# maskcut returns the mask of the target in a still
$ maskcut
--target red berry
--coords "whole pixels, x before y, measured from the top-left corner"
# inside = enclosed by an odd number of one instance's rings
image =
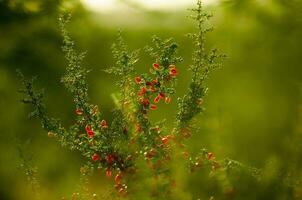
[[[108,164],[112,164],[113,160],[114,160],[114,156],[110,154],[110,155],[107,156],[107,160]]]
[[[150,106],[151,111],[152,110],[156,110],[156,105],[152,104]]]
[[[159,95],[155,97],[154,102],[155,103],[159,103],[161,97]]]
[[[85,128],[86,132],[88,132],[92,131],[91,127],[88,125],[87,124]]]
[[[106,120],[103,119],[101,122],[101,128],[104,129],[108,127],[107,124]]]
[[[147,91],[146,87],[142,87],[138,93],[138,95],[144,95]]]
[[[160,65],[158,63],[154,63],[153,66],[154,69],[157,70],[159,69]]]
[[[149,81],[148,82],[147,80],[146,85],[149,86],[153,85],[153,83]]]
[[[94,136],[94,132],[93,131],[89,125],[86,125],[85,129],[88,136],[89,137],[93,137]]]
[[[171,77],[175,77],[177,74],[177,70],[175,66],[174,65],[170,65],[170,69],[169,73]]]
[[[135,80],[137,84],[141,84],[142,80],[141,77],[137,76],[136,78],[135,76]]]
[[[210,151],[207,155],[208,160],[211,160],[213,157],[213,153],[211,152]]]
[[[98,161],[100,158],[100,156],[96,153],[94,153],[91,158],[93,161]]]
[[[88,137],[93,137],[94,136],[94,132],[92,131],[88,131],[90,132],[87,132]]]
[[[109,179],[110,178],[112,173],[111,172],[110,168],[107,168],[106,171],[106,175]]]
[[[120,184],[121,182],[122,177],[122,173],[120,171],[115,177],[115,182],[116,184]]]
[[[155,88],[152,84],[149,89],[151,92],[155,92]]]
[[[171,102],[171,98],[170,97],[166,97],[165,99],[165,103],[168,104]]]
[[[162,137],[164,138],[161,138],[162,143],[165,145],[167,145],[169,141],[170,140],[166,137]]]
[[[82,115],[83,113],[82,109],[78,108],[79,109],[76,109],[75,113],[78,115]]]
[[[161,92],[159,94],[160,98],[164,99],[165,97],[165,93]]]
[[[143,106],[146,107],[149,105],[149,100],[147,99],[141,99],[140,101]]]
[[[156,79],[152,81],[153,85],[158,85],[159,83],[158,79]]]

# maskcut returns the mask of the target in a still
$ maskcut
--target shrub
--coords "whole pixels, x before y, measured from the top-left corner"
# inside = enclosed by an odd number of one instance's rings
[[[106,120],[97,105],[90,103],[88,92],[88,85],[86,79],[89,70],[83,67],[82,62],[86,53],[76,51],[75,45],[68,32],[66,26],[71,19],[70,15],[62,15],[59,20],[63,38],[63,45],[62,49],[68,63],[65,73],[61,80],[68,92],[72,94],[73,98],[76,122],[67,129],[62,125],[58,119],[48,116],[46,107],[43,103],[43,91],[34,90],[34,79],[27,79],[18,71],[23,87],[20,92],[24,94],[23,103],[32,105],[33,110],[28,116],[40,119],[42,127],[47,131],[48,137],[55,138],[65,147],[79,152],[88,161],[80,170],[83,177],[83,185],[88,181],[87,177],[93,174],[96,169],[101,170],[106,177],[114,177],[116,193],[120,197],[130,196],[137,191],[135,187],[142,177],[138,175],[147,168],[148,173],[154,178],[149,194],[156,199],[178,199],[174,193],[178,190],[176,178],[173,176],[174,170],[172,163],[177,163],[179,159],[186,163],[187,172],[191,173],[202,167],[209,169],[212,174],[219,173],[222,180],[230,169],[243,169],[260,180],[262,170],[246,166],[236,161],[229,159],[217,160],[212,152],[202,148],[199,155],[193,158],[184,145],[184,141],[190,138],[194,133],[193,128],[194,124],[193,119],[204,111],[204,100],[207,94],[207,88],[206,81],[212,71],[221,67],[221,61],[225,56],[214,49],[209,52],[205,50],[205,35],[213,29],[207,22],[212,16],[203,10],[202,1],[198,0],[196,8],[192,9],[192,19],[196,21],[198,31],[187,35],[193,40],[194,48],[190,70],[192,75],[190,84],[184,96],[177,98],[178,110],[177,115],[168,120],[175,122],[172,130],[164,130],[164,121],[154,122],[149,118],[149,113],[164,106],[159,102],[168,104],[175,99],[175,85],[178,75],[184,69],[181,64],[182,59],[177,53],[178,45],[171,39],[162,39],[156,36],[153,37],[153,44],[144,49],[154,60],[154,64],[148,64],[148,73],[138,74],[135,69],[139,56],[139,51],[129,51],[119,31],[116,42],[112,46],[112,51],[115,62],[114,66],[105,71],[118,77],[119,95],[116,96],[116,106],[112,113],[113,119],[110,123]],[[84,193],[79,194],[75,193],[72,198],[89,199],[89,195]]]

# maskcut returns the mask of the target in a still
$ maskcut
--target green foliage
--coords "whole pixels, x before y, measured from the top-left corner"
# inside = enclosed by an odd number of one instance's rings
[[[138,51],[129,51],[119,31],[117,40],[112,47],[112,51],[115,64],[105,71],[118,77],[119,94],[114,96],[117,100],[116,107],[112,113],[113,119],[111,123],[107,123],[97,105],[89,103],[87,77],[89,71],[81,64],[86,54],[77,52],[73,41],[69,35],[66,26],[70,20],[70,15],[61,15],[60,22],[63,39],[63,48],[67,62],[66,71],[61,81],[69,92],[73,95],[73,100],[75,105],[76,123],[68,129],[63,128],[58,119],[48,117],[45,106],[42,102],[43,92],[34,90],[33,80],[27,80],[19,72],[23,86],[22,92],[25,96],[22,102],[33,106],[33,112],[29,115],[39,118],[44,129],[48,132],[48,136],[57,138],[63,145],[80,152],[86,159],[86,164],[81,170],[81,184],[87,187],[88,177],[93,175],[93,171],[97,169],[103,171],[109,177],[115,174],[115,188],[120,196],[124,196],[130,191],[135,193],[135,188],[127,187],[128,183],[138,181],[136,175],[143,169],[148,168],[149,172],[157,181],[151,186],[151,196],[155,199],[173,199],[175,177],[174,179],[171,163],[180,160],[188,165],[188,172],[194,172],[202,166],[206,168],[213,174],[218,174],[227,182],[228,171],[245,170],[254,177],[261,180],[262,173],[260,169],[249,167],[231,159],[216,160],[212,153],[204,149],[194,159],[184,148],[183,139],[191,136],[191,128],[193,119],[204,110],[203,102],[207,92],[206,82],[211,72],[221,66],[221,59],[225,57],[215,49],[209,52],[205,50],[205,34],[213,29],[207,23],[211,16],[204,11],[201,1],[199,0],[196,9],[192,9],[194,14],[192,18],[197,21],[197,32],[189,35],[194,44],[193,63],[189,68],[192,74],[191,82],[186,94],[178,101],[178,112],[176,118],[176,124],[172,132],[164,130],[165,121],[156,122],[150,121],[149,113],[160,108],[160,102],[170,103],[172,97],[175,92],[175,84],[177,79],[178,65],[183,59],[177,55],[178,45],[171,39],[164,40],[154,36],[153,45],[145,48],[154,61],[149,73],[139,74],[135,70],[138,59]],[[81,198],[88,199],[91,194],[83,194]],[[179,154],[184,154],[184,159],[179,157]],[[145,165],[140,164],[145,161]]]
[[[64,133],[64,129],[60,126],[59,120],[47,116],[45,104],[44,106],[43,101],[44,92],[42,91],[38,91],[34,89],[33,85],[36,78],[34,77],[31,79],[25,79],[25,78],[22,73],[18,70],[17,71],[17,72],[21,81],[23,88],[19,90],[19,92],[25,95],[23,99],[22,100],[23,103],[32,105],[34,109],[33,110],[29,115],[30,119],[34,117],[40,119],[42,127],[47,131],[57,131],[55,132],[61,135],[65,134]]]
[[[89,98],[88,97],[88,87],[86,82],[86,78],[88,71],[82,65],[82,61],[85,56],[85,52],[77,53],[74,47],[74,42],[72,41],[66,28],[66,24],[70,21],[71,15],[63,15],[59,18],[63,39],[63,45],[62,49],[65,54],[66,59],[68,62],[66,69],[66,74],[62,77],[62,81],[69,92],[73,94],[75,103],[77,108],[84,108],[84,112],[89,110],[87,102]]]
[[[105,71],[119,77],[118,84],[120,91],[118,98],[117,108],[113,111],[113,120],[109,126],[96,105],[89,103],[88,88],[86,78],[89,71],[81,65],[86,53],[79,53],[75,50],[75,46],[69,35],[66,26],[70,20],[70,15],[63,15],[59,18],[63,39],[63,48],[67,62],[66,72],[62,79],[62,83],[73,96],[73,100],[75,104],[76,122],[67,131],[54,119],[47,116],[45,107],[42,102],[42,93],[33,91],[33,80],[26,81],[19,71],[25,90],[21,90],[26,96],[24,103],[31,104],[34,108],[33,115],[41,119],[43,128],[48,131],[50,137],[56,137],[71,149],[77,149],[87,160],[87,170],[95,166],[106,170],[106,175],[110,178],[113,169],[117,173],[115,179],[117,191],[123,196],[127,193],[127,187],[121,179],[123,173],[131,175],[133,171],[139,170],[136,163],[142,158],[146,160],[151,171],[154,176],[161,176],[165,181],[155,183],[155,187],[164,191],[155,194],[159,198],[168,199],[170,195],[171,185],[174,181],[171,175],[170,165],[172,153],[176,146],[172,143],[175,135],[164,133],[163,122],[155,123],[150,120],[148,114],[159,107],[159,102],[163,101],[169,105],[172,96],[175,92],[175,84],[178,71],[176,65],[183,60],[177,53],[178,45],[171,39],[163,40],[156,36],[153,37],[154,46],[144,48],[154,60],[150,73],[138,75],[135,69],[135,65],[138,60],[138,51],[129,52],[120,32],[117,37],[117,41],[113,44],[112,49],[115,65]],[[178,122],[182,132],[192,118],[201,111],[197,100],[205,96],[204,82],[210,71],[218,66],[214,60],[221,57],[214,51],[208,56],[204,51],[204,33],[208,31],[203,29],[203,23],[208,16],[201,9],[201,2],[198,3],[197,15],[196,19],[198,23],[199,32],[192,35],[196,49],[193,58],[194,63],[191,68],[193,79],[188,93],[179,105]],[[86,175],[86,170],[81,174]]]
[[[197,33],[188,34],[189,37],[192,38],[195,49],[192,57],[193,63],[190,67],[192,74],[192,81],[189,89],[187,93],[181,98],[179,98],[179,112],[177,116],[177,120],[178,128],[182,129],[190,126],[190,120],[198,114],[203,111],[202,105],[203,103],[203,99],[207,92],[207,88],[205,82],[211,72],[221,66],[220,60],[226,56],[222,54],[219,54],[217,49],[213,49],[208,54],[205,49],[205,37],[206,33],[212,31],[212,27],[208,27],[207,21],[213,16],[203,10],[202,0],[197,0],[197,8],[191,9],[191,11],[195,14],[190,17],[197,22]]]
[[[40,183],[37,177],[38,171],[37,167],[34,167],[33,162],[32,164],[33,158],[32,160],[32,155],[29,155],[25,154],[26,148],[28,148],[29,144],[30,144],[28,140],[27,143],[23,145],[19,144],[18,147],[18,151],[21,163],[20,165],[20,169],[24,172],[26,177],[27,177],[27,182],[30,190],[32,194],[31,197],[36,200],[40,200],[41,199],[41,195],[40,192],[41,188]]]
[[[119,107],[124,111],[122,112],[127,112],[124,108],[125,106],[134,100],[134,93],[133,89],[134,85],[133,78],[132,78],[135,72],[134,65],[137,63],[138,59],[139,50],[138,50],[131,52],[127,51],[127,46],[124,41],[121,34],[121,31],[119,31],[117,36],[116,43],[113,44],[111,48],[112,50],[113,57],[115,60],[115,65],[111,67],[106,70],[105,71],[110,74],[113,74],[119,78],[117,82],[117,84],[120,89],[120,97],[121,95],[120,101],[117,106],[121,106]]]
[[[179,56],[177,56],[177,51],[178,45],[171,39],[163,40],[156,36],[153,36],[152,41],[153,39],[154,47],[147,46],[145,49],[155,61],[157,63],[158,63],[165,68],[168,68],[171,63],[174,64],[180,63],[183,59]]]

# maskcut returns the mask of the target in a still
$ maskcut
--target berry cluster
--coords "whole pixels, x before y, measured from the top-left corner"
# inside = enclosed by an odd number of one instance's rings
[[[156,104],[158,104],[162,99],[168,105],[171,101],[170,94],[173,94],[173,88],[168,88],[164,86],[170,83],[172,80],[176,78],[177,72],[175,65],[171,64],[168,68],[157,63],[153,63],[153,68],[150,69],[150,73],[155,77],[153,78],[137,76],[136,75],[135,80],[136,84],[140,87],[137,93],[138,99],[141,105],[141,112],[146,115],[148,110],[154,110],[157,108]]]

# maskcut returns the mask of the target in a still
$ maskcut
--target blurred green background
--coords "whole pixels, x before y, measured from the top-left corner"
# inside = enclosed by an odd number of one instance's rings
[[[225,191],[225,187],[218,178],[209,178],[208,172],[199,172],[182,180],[185,190],[189,197],[179,199],[208,199],[213,196],[217,199],[302,199],[302,186],[289,186],[293,180],[300,180],[302,175],[302,69],[301,61],[302,55],[302,0],[226,0],[207,4],[207,9],[215,15],[211,22],[216,30],[207,36],[208,48],[215,46],[227,54],[228,58],[224,63],[224,67],[213,74],[208,82],[209,94],[205,100],[206,112],[197,118],[199,130],[188,145],[193,153],[204,147],[213,151],[218,159],[229,157],[248,165],[264,169],[265,176],[259,181],[247,174],[237,172],[229,180],[232,192]],[[178,96],[183,95],[189,85],[190,75],[186,68],[191,63],[192,43],[184,34],[195,30],[193,22],[186,17],[188,13],[185,7],[176,9],[152,9],[124,1],[115,2],[125,9],[103,12],[92,11],[86,8],[83,2],[67,0],[0,0],[0,172],[0,200],[29,199],[24,172],[20,167],[20,157],[18,151],[18,144],[30,143],[23,147],[24,154],[32,158],[32,165],[38,167],[38,177],[43,193],[48,195],[42,199],[60,199],[64,196],[69,197],[75,189],[79,178],[79,169],[83,162],[78,154],[61,147],[57,142],[49,139],[37,120],[27,120],[27,114],[31,109],[20,103],[20,96],[17,92],[20,86],[15,71],[19,67],[27,76],[38,75],[37,85],[46,90],[45,101],[51,114],[60,117],[66,126],[73,122],[74,109],[71,98],[60,82],[66,63],[61,48],[62,41],[57,21],[59,14],[64,11],[70,11],[73,16],[69,29],[79,49],[88,51],[84,64],[94,72],[89,75],[90,92],[91,100],[100,106],[106,117],[110,120],[110,112],[114,106],[110,94],[119,90],[114,83],[115,79],[102,71],[113,63],[110,47],[118,29],[122,29],[124,37],[131,49],[142,48],[151,41],[151,36],[155,34],[167,38],[173,36],[180,46],[179,52],[185,59],[179,66]],[[152,115],[153,119],[165,118],[171,127],[176,111],[175,101],[170,105],[164,106]],[[142,50],[138,71],[147,70],[153,61]],[[281,174],[288,174],[289,180],[277,177]]]

